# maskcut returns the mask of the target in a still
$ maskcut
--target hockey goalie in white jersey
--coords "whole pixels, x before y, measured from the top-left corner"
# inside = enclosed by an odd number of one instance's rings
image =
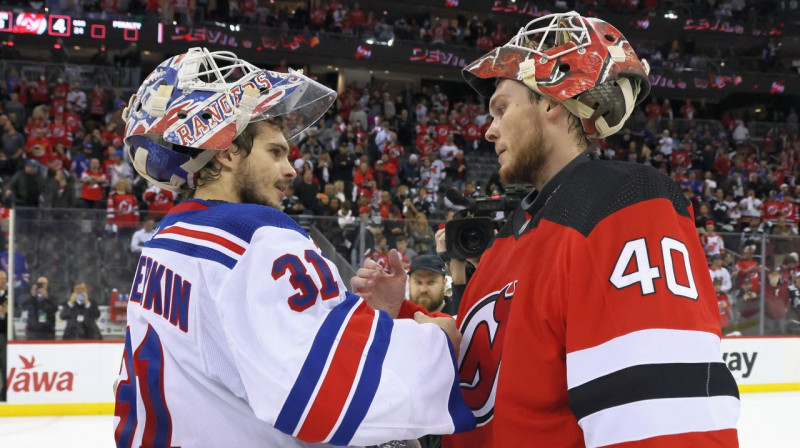
[[[259,69],[229,53],[195,48],[161,63],[144,82],[125,110],[125,143],[136,170],[149,181],[176,192],[188,192],[194,198],[178,205],[160,222],[153,238],[146,244],[138,264],[128,304],[128,329],[116,394],[115,435],[117,447],[277,447],[370,445],[386,441],[469,430],[475,423],[460,394],[451,339],[459,339],[453,322],[420,323],[373,310],[359,297],[347,291],[334,265],[327,260],[301,227],[278,209],[286,187],[297,175],[287,159],[289,140],[322,116],[336,98],[334,92],[297,72],[277,73]]]

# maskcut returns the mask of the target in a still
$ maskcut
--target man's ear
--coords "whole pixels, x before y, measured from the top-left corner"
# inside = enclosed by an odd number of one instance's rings
[[[214,157],[215,162],[218,163],[223,170],[225,169],[232,170],[235,162],[235,158],[239,156],[233,152],[234,146],[232,146],[227,149],[218,152]]]

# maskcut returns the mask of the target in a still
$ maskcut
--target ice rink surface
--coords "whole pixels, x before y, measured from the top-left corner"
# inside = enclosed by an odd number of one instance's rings
[[[0,418],[0,448],[110,448],[114,447],[112,434],[113,416],[71,416],[69,417],[12,417]],[[800,392],[780,392],[775,393],[743,394],[741,417],[739,423],[740,448],[751,448],[794,447],[800,446],[800,436],[797,430],[798,420],[800,416]]]

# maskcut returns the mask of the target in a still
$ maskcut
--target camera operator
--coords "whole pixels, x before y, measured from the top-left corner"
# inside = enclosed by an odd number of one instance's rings
[[[86,284],[83,282],[78,282],[74,284],[73,290],[67,302],[63,307],[59,317],[66,322],[66,326],[63,337],[64,340],[90,340],[103,339],[95,320],[101,315],[96,302],[89,300]]]
[[[614,135],[649,92],[648,69],[618,30],[604,21],[572,12],[535,18],[507,43],[467,66],[462,73],[470,86],[487,99],[493,120],[484,137],[494,144],[505,184],[532,184],[536,189],[524,199],[490,243],[463,294],[456,321],[462,334],[459,374],[462,394],[479,423],[475,430],[442,438],[449,448],[497,448],[518,445],[547,447],[608,446],[737,446],[738,387],[721,357],[719,308],[688,200],[675,182],[651,167],[623,162],[604,161],[590,156],[593,140]],[[373,307],[402,308],[402,296],[385,288],[397,280],[364,267],[350,283],[355,291],[381,291],[366,296]]]
[[[47,278],[43,277],[38,277],[36,283],[31,286],[31,295],[23,304],[23,310],[27,311],[27,317],[26,340],[55,340],[55,323],[57,306],[53,300],[48,296],[48,288],[49,282]]]

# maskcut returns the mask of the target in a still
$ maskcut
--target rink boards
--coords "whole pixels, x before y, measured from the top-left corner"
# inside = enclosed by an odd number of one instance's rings
[[[8,383],[7,404],[0,404],[0,416],[113,414],[114,384],[119,371],[123,345],[120,341],[82,342],[70,342],[52,341],[45,343],[21,341],[11,341],[8,347],[8,360],[7,373]],[[763,392],[800,390],[800,337],[739,337],[722,339],[723,359],[735,377],[741,392]]]

